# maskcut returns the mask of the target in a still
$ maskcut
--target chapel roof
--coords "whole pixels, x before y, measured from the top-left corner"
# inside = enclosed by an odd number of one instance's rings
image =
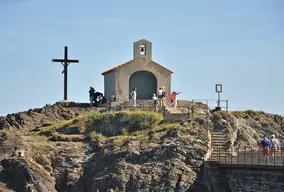
[[[110,69],[102,73],[102,75],[104,75],[110,72],[114,71],[119,68],[123,67],[128,64],[129,64],[134,60],[129,60],[131,61],[128,61],[124,63]],[[150,61],[153,63],[167,70],[172,73],[174,72],[172,71],[158,63],[154,61]]]

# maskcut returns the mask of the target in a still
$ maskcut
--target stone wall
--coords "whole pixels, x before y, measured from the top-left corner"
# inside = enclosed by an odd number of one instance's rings
[[[262,170],[246,168],[246,169],[221,168],[215,167],[210,167],[206,166],[206,171],[210,181],[211,186],[211,190],[215,192],[223,191],[242,192],[279,192],[284,191],[284,173],[283,168],[275,169],[268,169]]]

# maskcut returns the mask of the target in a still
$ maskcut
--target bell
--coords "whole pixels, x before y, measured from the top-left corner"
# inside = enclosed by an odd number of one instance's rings
[[[141,47],[140,53],[141,52],[145,52],[145,47]]]

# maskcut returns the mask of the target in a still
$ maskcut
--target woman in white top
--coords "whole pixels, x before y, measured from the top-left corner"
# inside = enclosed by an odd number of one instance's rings
[[[278,151],[280,149],[280,145],[278,139],[275,138],[275,135],[271,135],[272,139],[271,140],[271,151],[274,152]]]
[[[132,104],[135,108],[136,106],[136,100],[137,94],[136,90],[138,89],[134,88],[130,95],[131,95],[132,100]]]

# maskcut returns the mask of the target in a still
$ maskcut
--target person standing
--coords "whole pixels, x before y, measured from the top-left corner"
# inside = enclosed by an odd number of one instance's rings
[[[166,93],[164,85],[162,88],[162,100],[161,98],[162,103],[162,107],[165,107],[166,103],[165,105],[166,99]]]
[[[153,94],[152,100],[153,98],[155,108],[158,113],[158,104],[159,106],[158,97],[157,99],[156,94]]]
[[[137,92],[136,93],[137,89],[135,88],[134,88],[130,95],[131,95],[132,103],[133,107],[136,107],[136,104]]]
[[[263,155],[265,159],[265,160],[269,161],[269,147],[271,146],[271,142],[265,135],[264,138],[261,142],[261,144],[263,151]]]
[[[162,97],[163,91],[161,87],[160,87],[157,93],[158,97],[158,102],[159,100],[160,107],[162,107],[162,99],[163,95]]]
[[[277,140],[274,134],[270,137],[272,138],[271,141],[271,150],[273,153],[274,156],[275,152],[277,152],[280,148],[280,144],[278,140],[278,138]]]
[[[94,97],[95,93],[95,89],[92,87],[90,87],[89,93],[90,107],[94,106],[93,105],[93,103],[95,98]]]
[[[172,92],[171,97],[171,102],[173,102],[174,109],[175,108],[177,107],[178,100],[177,99],[177,95],[178,95],[182,92]]]

